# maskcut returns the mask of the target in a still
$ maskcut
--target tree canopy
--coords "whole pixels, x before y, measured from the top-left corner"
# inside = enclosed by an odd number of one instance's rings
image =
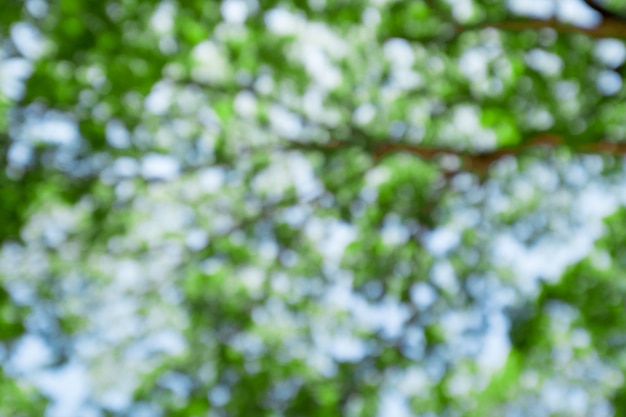
[[[6,0],[0,11],[0,388],[0,416],[350,416],[610,416],[626,414],[626,304],[625,113],[626,1],[424,0],[144,1]]]

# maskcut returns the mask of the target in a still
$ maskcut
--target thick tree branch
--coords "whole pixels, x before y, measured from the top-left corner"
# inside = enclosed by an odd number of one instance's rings
[[[601,15],[605,19],[625,20],[626,17],[621,15],[606,8],[600,4],[593,0],[583,0],[586,5]]]
[[[583,0],[585,4],[596,12],[600,14],[602,18],[599,24],[593,27],[581,27],[565,23],[555,19],[544,20],[542,19],[523,19],[517,18],[496,22],[492,22],[482,23],[475,26],[456,26],[457,33],[461,33],[477,29],[481,29],[489,27],[507,31],[539,30],[546,28],[550,28],[562,33],[577,33],[596,38],[605,38],[609,37],[620,38],[626,38],[626,17],[606,8],[600,4],[592,0]]]
[[[562,33],[578,33],[597,38],[605,38],[609,37],[620,38],[626,38],[626,21],[621,19],[611,18],[605,18],[596,26],[592,28],[587,28],[566,24],[555,19],[545,20],[538,19],[524,20],[512,20],[485,24],[480,27],[493,27],[501,30],[512,31],[535,30],[550,28]],[[458,27],[458,31],[463,32],[471,28]]]
[[[576,153],[619,155],[626,156],[626,143],[616,143],[605,141],[582,145],[568,145],[561,135],[550,133],[543,133],[537,135],[520,145],[512,147],[508,147],[486,152],[479,152],[461,151],[448,148],[412,144],[388,142],[382,142],[375,145],[365,147],[373,150],[373,157],[377,161],[391,154],[401,152],[410,153],[428,161],[438,162],[440,157],[447,155],[456,156],[462,165],[457,169],[442,168],[446,173],[451,174],[465,171],[486,174],[493,164],[508,156],[515,156],[529,150],[543,147],[554,148],[563,146],[569,148]],[[320,145],[297,144],[290,147],[291,149],[314,150],[326,152],[351,147],[359,147],[358,143],[351,141],[332,141],[326,144]]]

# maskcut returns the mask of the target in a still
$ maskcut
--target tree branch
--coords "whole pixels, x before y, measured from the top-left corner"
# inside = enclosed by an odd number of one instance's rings
[[[592,0],[583,0],[586,5],[601,15],[603,19],[609,19],[622,20],[622,21],[626,20],[626,17],[621,15],[606,8],[600,4]]]
[[[570,148],[573,152],[589,154],[605,154],[626,156],[626,143],[616,143],[605,141],[582,145],[571,145],[566,142],[561,135],[550,133],[540,133],[519,146],[508,147],[486,152],[479,152],[461,151],[448,148],[402,143],[382,142],[367,148],[373,150],[373,156],[377,162],[392,153],[405,152],[415,155],[425,160],[438,163],[441,156],[450,155],[457,157],[461,163],[461,167],[457,169],[441,168],[448,174],[454,174],[465,171],[486,174],[493,164],[508,156],[515,156],[529,150],[542,147],[555,148],[563,146]],[[310,145],[299,143],[289,148],[304,150],[330,151],[345,148],[359,146],[356,142],[331,141],[327,144],[321,145]]]
[[[620,38],[626,38],[626,21],[622,19],[610,18],[604,18],[597,26],[590,28],[580,27],[563,23],[555,19],[545,20],[537,19],[511,20],[494,23],[481,24],[480,28],[486,28],[490,27],[508,31],[538,30],[546,28],[550,28],[562,33],[577,33],[596,38],[605,38],[609,37]],[[460,33],[470,30],[475,29],[475,27],[458,27],[457,30]]]
[[[583,0],[586,5],[593,10],[601,15],[602,19],[599,24],[593,27],[581,27],[565,23],[553,18],[548,20],[538,19],[521,19],[517,18],[496,22],[481,23],[477,25],[467,26],[458,25],[456,28],[457,34],[477,29],[492,28],[509,31],[538,30],[546,28],[550,28],[561,33],[577,33],[596,38],[605,38],[609,37],[620,38],[626,38],[626,17],[605,7],[593,0]]]

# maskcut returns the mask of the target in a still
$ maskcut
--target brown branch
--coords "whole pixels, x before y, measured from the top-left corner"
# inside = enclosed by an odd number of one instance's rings
[[[621,15],[620,14],[606,8],[602,5],[593,0],[582,0],[587,6],[595,11],[601,15],[605,19],[611,19],[622,20],[626,19],[626,17]]]
[[[582,145],[575,148],[577,151],[584,153],[598,153],[603,154],[622,155],[626,155],[626,143],[602,142],[597,142],[597,143]]]
[[[609,37],[622,38],[626,38],[626,20],[611,18],[604,18],[598,25],[592,28],[587,28],[566,24],[555,19],[545,20],[538,19],[526,20],[512,20],[495,23],[489,23],[481,25],[481,28],[490,27],[510,31],[538,30],[546,28],[551,28],[562,33],[578,33],[597,38],[605,38]],[[458,27],[456,31],[461,32],[474,28]]]
[[[488,152],[482,152],[476,153],[439,148],[425,148],[418,145],[390,144],[385,144],[384,153],[399,152],[403,151],[413,153],[427,160],[432,160],[434,156],[442,154],[449,154],[454,155],[462,161],[462,170],[486,174],[494,163],[508,156],[515,156],[530,149],[535,149],[539,147],[545,147],[554,148],[562,146],[570,148],[573,152],[589,154],[600,154],[619,155],[626,156],[626,143],[618,143],[603,141],[590,144],[578,145],[570,145],[559,135],[551,133],[543,133],[534,137],[522,144],[514,147],[508,147]]]
[[[462,166],[458,169],[450,169],[442,168],[445,174],[454,174],[465,171],[483,174],[487,174],[493,164],[508,156],[515,156],[529,150],[543,147],[554,148],[564,146],[577,153],[619,155],[626,156],[626,143],[616,143],[605,141],[581,145],[572,145],[567,143],[561,135],[547,132],[539,134],[517,146],[508,147],[486,152],[479,152],[461,151],[448,148],[402,143],[384,142],[371,146],[363,146],[365,150],[369,148],[373,150],[373,156],[376,162],[393,153],[404,152],[415,155],[427,161],[438,162],[438,158],[447,155],[456,156],[460,161]],[[349,141],[332,141],[327,145],[317,145],[297,144],[294,148],[305,150],[329,151],[344,148],[359,146],[359,142]]]
[[[606,8],[601,4],[593,0],[583,0],[586,5],[593,10],[601,15],[602,19],[595,27],[581,27],[565,23],[555,19],[515,19],[489,23],[482,23],[476,26],[456,26],[457,33],[462,33],[469,30],[488,28],[489,27],[509,31],[539,30],[541,29],[550,28],[562,33],[577,33],[596,38],[605,38],[609,37],[620,38],[626,38],[626,17]]]

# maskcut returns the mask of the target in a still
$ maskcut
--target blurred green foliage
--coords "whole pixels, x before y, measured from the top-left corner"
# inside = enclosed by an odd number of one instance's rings
[[[80,366],[87,391],[74,415],[155,416],[492,416],[623,415],[626,332],[624,326],[626,219],[623,194],[624,97],[623,67],[626,50],[623,39],[597,37],[598,30],[534,19],[495,1],[398,1],[149,1],[121,0],[103,2],[11,0],[0,8],[0,317],[0,416],[52,415],[61,401],[44,380],[56,371]],[[45,342],[46,359],[20,370],[18,359],[29,336]],[[600,233],[595,220],[612,211]],[[602,3],[616,12],[624,7],[618,1]]]

